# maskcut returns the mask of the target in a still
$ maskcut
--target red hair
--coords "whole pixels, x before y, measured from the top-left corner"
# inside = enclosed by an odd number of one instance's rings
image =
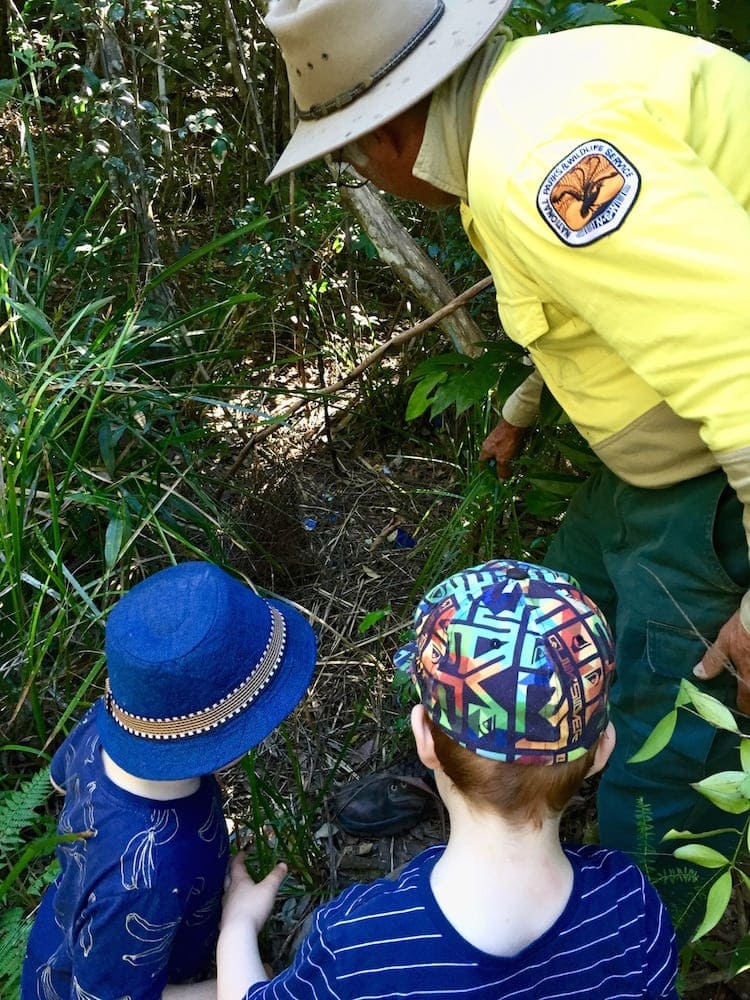
[[[509,763],[481,756],[460,745],[427,717],[427,721],[433,738],[435,753],[444,772],[468,801],[479,809],[495,811],[510,821],[520,824],[531,823],[539,828],[550,814],[560,813],[580,787],[586,775],[594,763],[598,741],[581,757],[571,762],[547,765]]]

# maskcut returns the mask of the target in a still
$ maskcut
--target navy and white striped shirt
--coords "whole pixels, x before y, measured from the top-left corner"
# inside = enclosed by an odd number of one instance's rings
[[[574,870],[574,886],[565,910],[550,929],[514,957],[498,957],[482,952],[462,938],[443,915],[430,889],[430,874],[444,847],[428,848],[405,869],[397,881],[382,880],[366,885],[355,885],[317,911],[312,931],[301,945],[291,967],[271,981],[250,988],[245,1000],[300,998],[306,1000],[385,1000],[400,997],[417,997],[432,1000],[565,1000],[621,1000],[643,998],[676,1000],[677,949],[673,929],[663,904],[640,870],[621,853],[594,846],[565,848]]]

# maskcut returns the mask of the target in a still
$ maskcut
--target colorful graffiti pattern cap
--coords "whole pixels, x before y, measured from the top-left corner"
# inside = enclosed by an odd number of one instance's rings
[[[418,606],[414,621],[416,638],[395,653],[396,668],[411,675],[421,699],[435,724],[460,744],[482,756],[513,763],[548,764],[571,761],[581,756],[593,745],[608,723],[608,691],[614,667],[614,649],[611,633],[599,608],[579,590],[573,577],[540,566],[512,560],[495,560],[453,575],[427,593]]]

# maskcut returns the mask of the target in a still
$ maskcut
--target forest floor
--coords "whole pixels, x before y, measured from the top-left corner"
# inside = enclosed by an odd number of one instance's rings
[[[329,790],[315,819],[315,834],[326,871],[326,897],[335,895],[351,883],[389,876],[423,849],[447,838],[446,817],[438,802],[430,807],[423,819],[405,833],[383,838],[354,838],[337,827],[331,793],[350,782],[389,766],[397,776],[401,761],[407,766],[415,757],[406,719],[408,713],[394,688],[391,655],[401,643],[422,588],[420,575],[435,545],[446,545],[443,530],[458,501],[456,486],[461,471],[442,457],[438,437],[429,430],[422,436],[374,438],[340,420],[334,439],[335,449],[326,444],[314,414],[277,433],[255,453],[242,476],[254,479],[253,499],[241,501],[234,514],[268,550],[264,558],[238,553],[231,558],[260,584],[298,603],[319,633],[319,665],[309,698],[288,722],[292,745],[297,749],[303,780],[313,789],[326,780]],[[320,895],[302,893],[278,903],[264,939],[268,963],[277,971],[286,967],[305,931]],[[740,976],[728,983],[710,981],[718,974],[711,963],[694,961],[684,1000],[750,1000],[750,976]],[[596,840],[595,788],[591,786],[570,806],[563,819],[563,838],[576,842]],[[738,898],[711,940],[726,955],[746,930],[746,905]],[[295,796],[284,744],[276,734],[263,743],[262,754],[272,757],[279,788]],[[230,808],[241,827],[246,802],[241,784],[229,788]],[[376,611],[384,614],[373,629],[360,633],[360,623]],[[284,573],[271,565],[275,557]]]

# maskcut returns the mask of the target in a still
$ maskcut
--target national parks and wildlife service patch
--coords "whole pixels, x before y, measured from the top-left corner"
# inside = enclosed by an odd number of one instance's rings
[[[562,242],[573,247],[588,245],[616,230],[622,225],[638,195],[640,187],[640,177],[636,169],[612,144],[600,139],[592,139],[576,147],[553,168],[544,179],[537,195],[537,206],[542,216]]]

